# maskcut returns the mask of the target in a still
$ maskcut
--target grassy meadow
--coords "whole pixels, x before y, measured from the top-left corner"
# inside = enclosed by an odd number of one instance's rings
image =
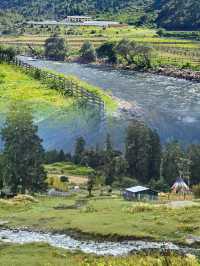
[[[65,97],[63,96],[55,90],[50,89],[46,86],[40,82],[32,78],[28,75],[24,73],[18,68],[14,66],[2,63],[0,65],[0,110],[1,114],[5,114],[7,111],[11,103],[19,101],[24,101],[31,106],[35,114],[37,119],[41,119],[43,117],[52,116],[50,115],[63,110],[67,110],[73,106],[73,101],[72,97]]]
[[[169,265],[180,266],[196,266],[200,265],[198,261],[195,257],[189,255],[184,257],[172,254],[165,257],[158,254],[154,254],[150,255],[146,254],[133,255],[126,257],[98,257],[91,255],[85,255],[81,253],[76,252],[74,253],[70,253],[65,250],[53,248],[46,244],[40,243],[35,244],[17,245],[0,244],[0,260],[1,266],[20,266],[24,265],[35,266],[96,266],[148,266],[152,265],[157,266],[165,266]]]
[[[186,243],[186,239],[190,235],[200,236],[199,216],[200,214],[200,202],[193,202],[193,204],[187,206],[177,207],[159,203],[148,203],[130,202],[124,201],[118,191],[109,196],[100,196],[100,190],[95,190],[93,198],[88,198],[87,190],[81,190],[78,194],[74,194],[66,198],[38,196],[35,201],[23,200],[0,200],[0,220],[9,221],[8,226],[12,228],[19,227],[28,227],[32,229],[56,232],[64,232],[70,230],[74,230],[93,237],[103,237],[116,239],[129,237],[141,239],[149,239],[161,241],[172,241],[180,243]]]
[[[159,37],[154,29],[142,28],[137,28],[133,26],[111,27],[104,29],[92,26],[90,27],[65,27],[63,26],[56,30],[59,34],[65,38],[66,42],[68,42],[72,50],[72,54],[77,54],[84,41],[89,40],[96,47],[106,41],[118,40],[125,38],[144,44],[153,48],[152,61],[155,66],[165,65],[181,67],[189,67],[198,70],[200,67],[200,42],[195,40],[186,39],[174,37]],[[33,26],[35,27],[25,26],[23,35],[15,36],[0,36],[0,44],[7,44],[14,45],[20,48],[27,48],[27,43],[34,47],[42,47],[45,41],[51,33],[55,32],[55,28],[48,26]]]
[[[58,162],[60,163],[55,163],[47,165],[45,165],[45,169],[47,173],[47,179],[49,186],[50,187],[61,190],[62,191],[67,191],[69,190],[69,186],[76,185],[77,185],[81,186],[86,184],[88,179],[88,175],[92,173],[93,171],[94,170],[89,167],[87,167],[79,166],[69,162]],[[61,182],[60,177],[60,176],[64,176],[68,177],[69,182]]]

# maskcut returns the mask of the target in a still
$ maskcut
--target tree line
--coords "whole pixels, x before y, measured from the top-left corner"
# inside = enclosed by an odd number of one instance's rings
[[[85,63],[89,63],[94,62],[98,59],[99,60],[103,60],[113,64],[122,64],[128,66],[135,66],[139,68],[147,68],[151,67],[151,52],[152,52],[151,48],[130,40],[126,39],[119,40],[121,41],[106,42],[101,45],[96,49],[94,47],[92,43],[88,41],[84,42],[79,52],[79,60]],[[53,60],[64,60],[69,57],[70,53],[70,48],[69,44],[65,42],[64,38],[60,37],[56,34],[47,39],[45,43],[45,50],[44,54],[46,58]]]
[[[176,140],[161,146],[159,135],[145,124],[136,120],[131,121],[126,131],[124,146],[124,152],[115,149],[110,135],[108,134],[103,148],[99,148],[98,144],[95,148],[88,148],[83,137],[79,137],[76,141],[73,154],[66,153],[62,150],[45,151],[42,145],[42,141],[38,135],[38,127],[34,124],[31,109],[25,104],[20,102],[12,104],[3,127],[0,132],[4,145],[2,153],[0,155],[0,189],[7,189],[13,193],[32,193],[47,190],[46,179],[47,175],[44,169],[44,164],[67,161],[76,164],[91,167],[96,171],[89,178],[88,186],[91,190],[95,179],[99,177],[103,186],[104,185],[114,186],[122,188],[138,184],[148,185],[157,190],[162,191],[168,191],[178,176],[181,176],[190,186],[195,185],[200,183],[200,144],[193,144],[184,149]]]

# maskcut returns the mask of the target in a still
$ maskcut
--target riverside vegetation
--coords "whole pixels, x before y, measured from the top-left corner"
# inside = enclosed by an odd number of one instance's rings
[[[46,40],[52,35],[56,33],[64,40],[68,49],[66,55],[68,55],[72,58],[79,56],[79,51],[84,43],[89,41],[95,49],[106,42],[117,42],[123,39],[135,42],[143,46],[151,48],[152,51],[151,56],[151,61],[152,67],[156,68],[160,66],[175,67],[182,69],[183,68],[187,68],[195,70],[199,70],[199,51],[198,32],[196,32],[196,40],[192,40],[190,36],[193,32],[182,32],[174,34],[165,31],[145,28],[136,28],[132,26],[125,26],[121,28],[106,28],[104,29],[96,27],[76,27],[52,26],[44,25],[40,26],[36,25],[22,25],[23,32],[19,32],[20,26],[16,30],[17,34],[11,35],[4,35],[0,37],[0,43],[2,44],[11,45],[17,48],[22,53],[27,52],[31,53],[27,46],[30,45],[34,51],[33,55],[35,54],[44,55],[44,45]]]

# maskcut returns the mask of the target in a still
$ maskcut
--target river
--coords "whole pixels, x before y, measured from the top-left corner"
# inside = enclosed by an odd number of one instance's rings
[[[125,70],[117,70],[107,67],[99,67],[74,63],[62,63],[44,60],[29,61],[27,57],[20,57],[25,61],[35,66],[52,70],[68,75],[75,75],[79,78],[112,93],[112,95],[123,101],[127,102],[132,106],[136,106],[140,116],[147,124],[158,132],[163,142],[176,139],[185,144],[192,143],[200,143],[200,85],[199,83],[157,75],[147,73],[143,73]],[[127,117],[124,117],[124,119],[120,118],[114,121],[114,126],[109,127],[113,135],[117,134],[115,141],[121,144],[126,123]],[[96,136],[99,137],[99,135],[96,131]]]
[[[126,255],[131,252],[135,252],[155,250],[159,251],[166,250],[175,251],[173,252],[190,253],[196,255],[200,254],[200,249],[196,249],[187,247],[181,247],[170,242],[164,242],[138,241],[131,241],[111,242],[107,241],[101,242],[102,241],[84,240],[77,240],[70,236],[63,234],[56,234],[37,232],[22,230],[18,230],[0,229],[0,241],[10,243],[23,244],[35,242],[44,242],[49,244],[54,247],[63,248],[72,251],[79,250],[85,253],[93,253],[97,255],[111,255],[115,256]]]

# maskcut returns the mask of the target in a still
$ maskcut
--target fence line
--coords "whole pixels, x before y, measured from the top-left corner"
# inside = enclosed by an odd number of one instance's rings
[[[88,104],[94,106],[98,108],[100,112],[104,114],[105,110],[105,104],[103,100],[98,96],[93,93],[88,91],[85,89],[81,87],[75,82],[66,78],[62,77],[58,75],[39,68],[26,63],[19,59],[15,57],[11,58],[5,53],[0,53],[0,60],[6,62],[11,63],[23,69],[27,73],[40,80],[46,84],[54,88],[64,95],[68,95],[73,97],[77,99],[84,104]]]

